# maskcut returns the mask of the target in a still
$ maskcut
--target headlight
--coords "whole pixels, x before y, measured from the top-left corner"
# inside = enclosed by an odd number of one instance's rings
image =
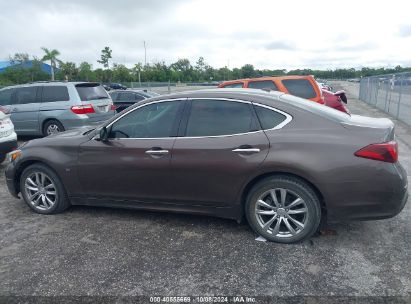
[[[19,157],[20,157],[22,153],[21,150],[15,150],[13,151],[9,153],[8,152],[8,157],[7,157],[10,162],[15,160]]]

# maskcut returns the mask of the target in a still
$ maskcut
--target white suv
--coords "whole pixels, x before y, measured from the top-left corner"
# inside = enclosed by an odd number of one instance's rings
[[[7,153],[17,148],[17,136],[14,130],[14,126],[11,120],[10,119],[10,115],[7,115],[1,111],[1,106],[0,109],[0,163],[1,163],[5,160]]]

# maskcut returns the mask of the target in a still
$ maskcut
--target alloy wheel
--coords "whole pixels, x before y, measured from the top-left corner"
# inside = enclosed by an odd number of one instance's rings
[[[255,216],[260,227],[266,232],[274,236],[284,238],[292,237],[302,232],[307,224],[309,215],[307,206],[303,199],[296,193],[287,189],[279,188],[275,188],[265,192],[257,199],[257,203],[255,205]]]
[[[52,208],[56,203],[58,198],[57,193],[56,187],[53,182],[49,176],[42,172],[34,172],[27,176],[24,183],[24,187],[26,194],[27,199],[29,203],[35,208],[42,211],[48,210]]]

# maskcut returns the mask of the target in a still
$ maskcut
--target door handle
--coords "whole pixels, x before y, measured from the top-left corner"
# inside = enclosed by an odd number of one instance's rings
[[[147,154],[152,155],[164,155],[170,153],[168,152],[170,151],[161,149],[155,150],[151,149],[144,152]]]
[[[12,108],[13,113],[14,112],[17,112],[18,110],[18,108]]]
[[[237,148],[233,150],[232,151],[232,152],[239,153],[256,153],[260,152],[260,149],[258,148]]]

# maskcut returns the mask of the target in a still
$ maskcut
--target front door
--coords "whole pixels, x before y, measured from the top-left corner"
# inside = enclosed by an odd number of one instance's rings
[[[267,155],[269,147],[269,142],[264,132],[260,128],[251,103],[242,101],[226,100],[215,100],[197,99],[191,101],[191,105],[186,123],[184,135],[176,139],[173,150],[172,167],[174,186],[173,196],[175,200],[188,203],[193,203],[210,206],[224,206],[237,203],[236,199],[247,179],[256,171]]]
[[[105,142],[93,139],[80,146],[78,171],[80,183],[82,186],[83,194],[89,198],[114,199],[150,202],[165,200],[170,197],[172,188],[171,182],[170,163],[173,151],[172,150],[181,116],[181,112],[185,102],[181,99],[171,101],[164,101],[145,104],[123,115],[108,127],[109,133],[109,140]]]

